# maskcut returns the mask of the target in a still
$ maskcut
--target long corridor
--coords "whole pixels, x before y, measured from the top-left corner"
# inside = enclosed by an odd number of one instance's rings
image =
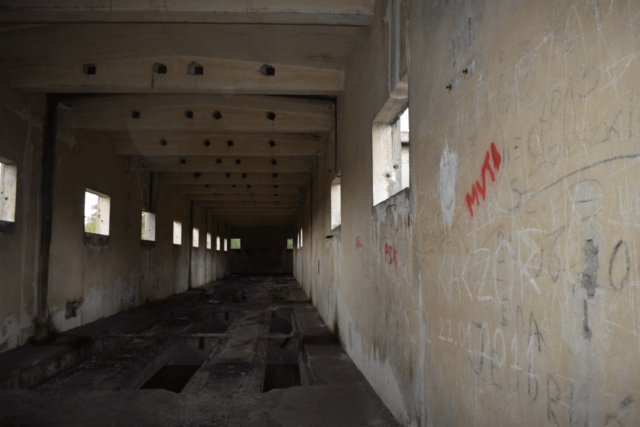
[[[398,424],[326,326],[293,277],[251,277],[230,278],[132,309],[59,335],[54,340],[26,346],[0,355],[0,383],[5,386],[13,383],[27,388],[8,388],[0,390],[0,425],[5,426],[230,426],[394,426]]]

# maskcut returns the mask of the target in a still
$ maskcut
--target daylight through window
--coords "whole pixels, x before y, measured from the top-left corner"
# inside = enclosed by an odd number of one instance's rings
[[[148,212],[143,211],[141,218],[141,239],[148,241],[155,241],[156,221],[154,213]]]
[[[293,239],[287,239],[287,249],[293,249]]]
[[[173,244],[176,245],[181,245],[182,243],[182,226],[181,222],[177,221],[173,221]]]
[[[206,248],[208,249],[212,249],[212,238],[211,233],[207,233],[206,236]]]
[[[0,220],[10,222],[15,222],[16,195],[17,185],[17,166],[0,162]]]
[[[195,227],[194,226],[192,233],[192,247],[197,248],[199,247],[199,239],[200,241],[199,233],[199,229]]]
[[[86,189],[85,194],[84,217],[84,229],[86,233],[105,235],[109,235],[110,207],[110,197],[104,194],[88,189]]]

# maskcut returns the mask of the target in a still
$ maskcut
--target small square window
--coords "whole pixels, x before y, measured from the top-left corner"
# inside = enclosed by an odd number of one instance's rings
[[[199,238],[200,240],[199,233],[199,229],[195,227],[194,226],[192,233],[192,247],[197,248],[199,247]]]
[[[155,241],[156,223],[155,214],[149,212],[143,211],[141,219],[142,223],[141,232],[141,236],[142,240],[151,241]]]
[[[227,240],[225,237],[224,242],[224,251],[227,251]]]
[[[340,178],[338,177],[332,181],[331,188],[331,229],[334,229],[341,225],[341,191]]]
[[[177,221],[173,221],[173,244],[176,245],[181,245],[182,243],[182,226],[181,222]]]
[[[212,238],[211,233],[207,233],[206,236],[206,248],[208,249],[212,249]]]
[[[291,249],[292,251],[293,247],[293,239],[287,239],[287,249]]]
[[[16,195],[17,185],[17,166],[0,162],[0,220],[10,222],[15,222]]]
[[[221,241],[219,236],[217,236],[216,239],[216,250],[219,251],[221,250]]]
[[[296,244],[296,249],[300,249],[300,234],[297,235]]]
[[[241,239],[237,238],[234,238],[230,239],[230,249],[233,250],[237,250],[241,249]]]
[[[104,194],[88,189],[85,192],[84,221],[84,229],[86,233],[105,235],[109,235],[110,207],[110,197]]]

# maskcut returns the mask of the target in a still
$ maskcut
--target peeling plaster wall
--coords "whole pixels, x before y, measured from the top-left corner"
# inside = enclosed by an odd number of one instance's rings
[[[0,281],[0,352],[11,349],[23,344],[34,334],[33,323],[37,315],[38,281],[38,272],[40,257],[40,248],[38,239],[40,224],[40,193],[43,129],[45,120],[46,102],[44,95],[23,94],[12,90],[7,85],[8,80],[5,69],[0,68],[0,157],[11,161],[17,165],[18,171],[15,223],[0,224],[0,270],[2,277]]]
[[[342,222],[338,250],[318,252],[315,246],[307,247],[307,231],[315,237],[328,231],[320,220],[331,199],[322,195],[324,182],[314,180],[313,201],[307,200],[300,224],[305,230],[305,248],[295,251],[296,272],[327,323],[337,328],[346,350],[397,418],[407,426],[581,425],[640,425],[637,406],[640,377],[637,354],[640,343],[638,240],[639,234],[640,130],[639,79],[640,3],[632,1],[431,1],[404,1],[408,9],[409,87],[411,134],[411,187],[372,209],[371,196],[371,122],[389,96],[387,2],[379,2],[372,27],[363,29],[348,68],[344,94],[338,101],[338,134],[342,190]],[[337,288],[328,271],[315,278],[318,256],[321,267],[339,263]]]

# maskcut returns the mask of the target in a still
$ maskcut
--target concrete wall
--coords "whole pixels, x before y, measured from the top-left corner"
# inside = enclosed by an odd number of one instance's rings
[[[241,250],[230,250],[229,254],[232,274],[293,274],[293,259],[292,250],[287,250],[287,239],[291,238],[295,239],[295,231],[290,228],[268,227],[233,227],[230,232],[232,238],[241,238]]]
[[[637,405],[640,375],[637,353],[640,345],[637,286],[640,280],[637,257],[640,118],[637,51],[640,38],[640,3],[633,1],[431,1],[403,1],[406,45],[409,80],[411,187],[372,208],[371,122],[393,92],[398,56],[389,45],[392,5],[379,1],[373,26],[363,30],[349,65],[344,95],[338,99],[338,160],[342,175],[342,235],[329,244],[307,245],[295,254],[296,274],[329,325],[337,327],[346,350],[403,425],[445,426],[544,425],[637,425],[640,421]],[[322,180],[314,180],[313,199],[308,198],[299,225],[315,239],[329,231],[321,219],[330,205]],[[317,275],[317,260],[325,270]],[[338,282],[329,275],[337,270]]]
[[[61,332],[138,305],[219,279],[231,273],[227,253],[206,249],[206,232],[212,232],[214,246],[216,234],[228,238],[228,227],[201,207],[192,207],[189,201],[159,184],[159,176],[155,180],[156,186],[152,189],[150,172],[143,171],[139,158],[116,155],[112,142],[100,133],[75,130],[73,113],[62,104],[58,109],[54,147],[55,159],[52,183],[53,214],[48,277],[43,284],[39,281],[42,203],[41,188],[42,151],[46,104],[44,96],[25,96],[0,85],[0,96],[3,100],[2,131],[0,138],[0,157],[18,164],[18,178],[16,223],[0,223],[0,271],[4,272],[0,285],[0,350],[4,351],[23,344],[35,334],[35,325],[50,319],[50,330]],[[110,196],[110,231],[108,237],[84,233],[84,192],[88,188]],[[156,213],[156,242],[141,242],[141,212],[143,208]],[[175,219],[183,223],[183,245],[172,245],[172,224]],[[191,248],[191,224],[200,228],[200,249]],[[38,297],[43,299],[43,313],[38,313]],[[48,292],[40,291],[44,285]]]
[[[41,177],[43,128],[45,124],[46,101],[44,95],[32,95],[15,92],[7,86],[7,78],[5,70],[0,68],[0,161],[10,161],[18,166],[18,175],[15,223],[0,223],[0,352],[24,344],[34,333],[33,323],[37,316],[40,249],[39,241],[40,217],[38,208],[41,202],[40,185]]]
[[[199,286],[229,273],[225,253],[206,249],[206,232],[214,233],[214,218],[201,207],[192,207],[190,202],[181,195],[162,185],[150,190],[151,180],[148,172],[143,171],[139,158],[116,155],[112,142],[103,133],[74,130],[74,114],[63,106],[59,108],[54,179],[53,229],[49,283],[49,307],[54,329],[64,331],[152,300],[159,299],[185,290],[190,286]],[[84,192],[87,187],[111,197],[110,236],[90,235],[83,230]],[[141,214],[143,207],[156,214],[156,242],[141,242]],[[182,245],[173,245],[173,221],[182,222]],[[200,248],[192,248],[192,226],[200,229]],[[69,304],[76,304],[76,313],[69,310]],[[223,258],[216,267],[216,256]],[[154,181],[157,185],[162,180],[155,177]]]

